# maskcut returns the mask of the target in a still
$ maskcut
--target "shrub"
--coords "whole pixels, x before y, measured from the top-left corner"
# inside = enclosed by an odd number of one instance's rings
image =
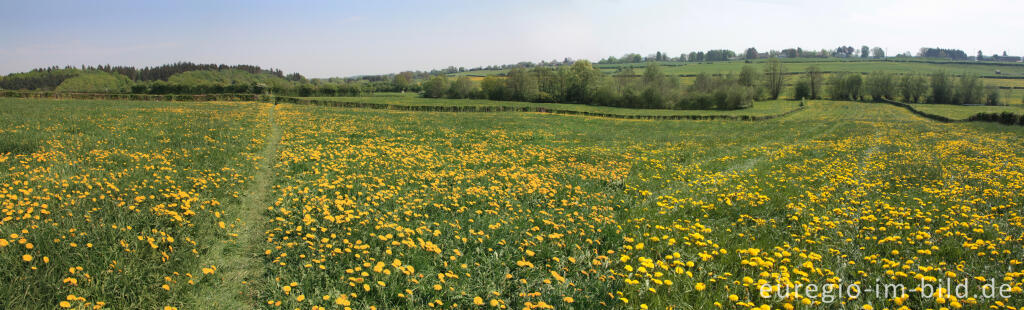
[[[428,81],[423,84],[423,96],[429,98],[440,98],[448,92],[449,88],[448,82],[446,77],[440,76],[432,76]]]

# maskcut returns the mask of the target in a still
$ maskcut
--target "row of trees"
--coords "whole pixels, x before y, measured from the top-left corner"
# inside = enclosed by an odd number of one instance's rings
[[[677,76],[666,75],[656,63],[651,63],[639,74],[629,67],[611,76],[603,74],[587,61],[577,61],[572,66],[555,68],[537,67],[529,70],[520,68],[510,70],[505,77],[493,76],[485,77],[478,85],[468,77],[462,76],[453,81],[444,76],[434,76],[422,84],[422,96],[430,98],[478,98],[482,99],[571,103],[634,108],[717,109],[739,109],[751,106],[755,98],[775,99],[782,92],[784,68],[777,59],[772,59],[764,72],[759,72],[752,66],[745,66],[738,76],[728,75],[713,76],[705,73],[697,75],[693,85],[683,88]]]
[[[676,57],[671,57],[666,53],[659,51],[652,55],[644,56],[634,53],[626,54],[620,57],[611,56],[607,58],[599,60],[597,64],[611,64],[638,63],[652,61],[698,62],[711,61],[724,61],[739,58],[750,60],[762,58],[824,58],[831,57],[846,58],[850,57],[871,58],[886,58],[885,50],[879,47],[870,48],[863,45],[859,50],[851,46],[841,46],[831,50],[824,49],[818,50],[805,50],[799,47],[779,50],[771,50],[766,53],[761,53],[754,47],[746,49],[741,55],[731,50],[722,49],[684,53]]]
[[[597,64],[614,64],[637,63],[652,61],[661,61],[666,62],[670,61],[685,62],[724,61],[735,58],[737,55],[734,51],[726,49],[717,49],[706,51],[697,51],[682,54],[677,57],[671,57],[666,53],[659,51],[652,55],[644,56],[634,53],[629,53],[620,57],[610,56],[607,58],[599,60]]]
[[[58,67],[41,68],[22,73],[12,73],[0,79],[0,89],[29,90],[55,90],[67,80],[84,75],[90,77],[105,79],[111,75],[119,80],[123,78],[136,83],[167,81],[172,77],[183,73],[199,71],[232,71],[245,72],[251,75],[261,75],[299,83],[307,82],[306,78],[297,73],[285,75],[281,70],[260,68],[259,66],[247,65],[199,64],[188,62],[177,63],[151,67],[137,68],[129,66],[113,66],[107,65],[74,67],[68,66],[62,68]],[[98,75],[94,72],[103,72],[109,75]],[[78,79],[74,84],[78,85],[82,79]]]

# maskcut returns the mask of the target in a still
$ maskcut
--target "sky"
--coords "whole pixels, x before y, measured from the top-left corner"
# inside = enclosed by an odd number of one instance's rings
[[[456,1],[261,1],[157,1],[48,1],[0,0],[0,75],[55,65],[130,65],[139,67],[186,61],[201,63],[246,64],[300,73],[308,77],[341,77],[457,67],[471,67],[568,58],[593,60],[635,52],[646,55],[661,51],[673,56],[686,52],[723,48],[740,52],[752,46],[761,51],[798,47],[808,50],[833,49],[841,45],[884,47],[889,55],[930,47],[961,48],[969,55],[1003,53],[1024,55],[1024,1],[950,1],[940,0],[918,1],[802,1],[798,0],[682,1],[547,0],[501,1],[474,0]]]

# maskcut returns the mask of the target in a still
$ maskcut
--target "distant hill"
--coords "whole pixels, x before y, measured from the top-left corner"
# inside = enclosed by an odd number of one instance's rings
[[[219,85],[223,86],[239,84],[263,84],[267,87],[272,87],[285,88],[291,85],[291,82],[281,77],[266,73],[251,73],[246,71],[235,69],[227,69],[225,70],[206,70],[190,71],[176,74],[169,77],[167,82],[182,85],[202,85],[206,86]]]
[[[80,72],[76,75],[63,81],[61,84],[56,87],[56,91],[69,92],[87,92],[110,93],[125,93],[129,92],[133,83],[128,77],[117,73],[111,73],[95,70]]]

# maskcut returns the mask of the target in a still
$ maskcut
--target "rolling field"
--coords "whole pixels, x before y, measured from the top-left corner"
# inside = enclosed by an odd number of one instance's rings
[[[211,278],[217,268],[206,263],[210,249],[233,239],[232,230],[238,216],[233,207],[253,176],[256,154],[267,134],[267,105],[228,103],[183,104],[160,102],[61,101],[1,99],[0,106],[0,208],[4,214],[0,221],[0,284],[0,309],[50,308],[158,308],[183,302],[198,292],[221,286]]]
[[[1024,219],[1019,212],[1024,199],[1024,128],[971,123],[939,124],[886,104],[813,101],[802,111],[768,121],[645,121],[523,113],[445,113],[336,108],[287,104],[72,101],[0,99],[0,209],[0,282],[25,284],[0,286],[0,308],[210,308],[323,309],[470,308],[642,309],[861,308],[1010,308],[1024,304]],[[970,283],[969,297],[952,297],[954,290],[927,290],[947,280]],[[839,296],[809,293],[788,287],[842,285]],[[887,297],[867,291],[879,283],[904,285],[907,290]],[[794,108],[795,102],[760,103],[768,113]],[[981,286],[994,282],[1004,295],[984,296]],[[462,100],[413,102],[403,98],[399,104],[463,104]],[[358,98],[391,102],[393,96]]]
[[[979,113],[999,113],[1006,112],[1018,114],[1024,114],[1024,106],[1019,105],[1003,106],[960,106],[952,105],[930,104],[911,104],[911,106],[918,110],[926,113],[944,116],[951,119],[958,120],[962,120]]]

